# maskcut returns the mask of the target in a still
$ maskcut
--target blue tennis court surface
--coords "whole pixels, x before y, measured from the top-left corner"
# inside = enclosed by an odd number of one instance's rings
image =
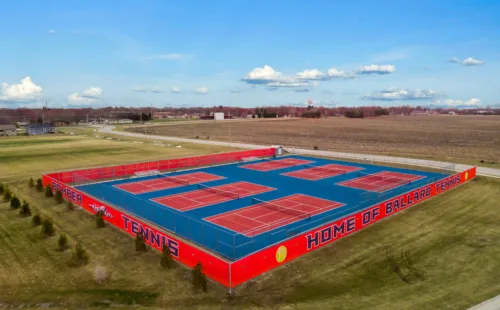
[[[235,260],[280,241],[361,210],[397,195],[445,177],[447,174],[389,167],[294,155],[281,157],[271,160],[264,160],[193,169],[171,173],[166,177],[156,175],[82,185],[77,188],[105,202],[109,203],[194,243],[211,250],[228,259]]]

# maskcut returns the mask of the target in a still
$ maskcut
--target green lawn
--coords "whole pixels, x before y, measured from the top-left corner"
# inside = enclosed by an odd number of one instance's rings
[[[96,132],[91,128],[61,128],[61,134],[42,136],[31,136],[1,137],[0,143],[0,182],[38,176],[44,172],[83,167],[97,166],[181,157],[231,151],[237,149],[225,147],[162,141],[165,146],[157,146],[150,140],[107,135]]]

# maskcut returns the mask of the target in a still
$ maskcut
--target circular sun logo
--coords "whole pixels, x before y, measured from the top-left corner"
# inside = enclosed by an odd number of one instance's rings
[[[282,263],[286,258],[287,254],[287,248],[283,245],[279,247],[276,252],[276,260],[278,263]]]

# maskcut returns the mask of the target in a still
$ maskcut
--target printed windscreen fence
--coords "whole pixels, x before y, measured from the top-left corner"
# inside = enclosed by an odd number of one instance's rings
[[[114,166],[82,169],[70,171],[64,171],[47,174],[56,180],[67,184],[76,185],[89,184],[87,183],[79,183],[83,180],[92,180],[92,182],[111,180],[131,177],[140,172],[146,173],[149,171],[155,171],[151,174],[179,171],[177,170],[190,169],[200,167],[206,167],[241,162],[244,158],[253,157],[260,159],[272,156],[274,153],[274,149],[271,148],[267,149],[261,149],[209,155],[183,158],[162,160],[127,164]]]

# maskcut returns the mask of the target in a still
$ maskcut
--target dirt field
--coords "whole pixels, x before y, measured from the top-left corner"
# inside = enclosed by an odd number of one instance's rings
[[[469,164],[486,165],[500,168],[500,116],[422,116],[418,117],[398,116],[367,119],[330,118],[326,119],[304,119],[268,122],[255,121],[234,123],[212,122],[163,126],[150,126],[147,132],[160,135],[239,142],[246,142],[264,144],[274,144],[310,148],[316,146],[320,149],[361,153],[389,155],[453,161]],[[144,128],[129,128],[128,131],[144,132]]]

